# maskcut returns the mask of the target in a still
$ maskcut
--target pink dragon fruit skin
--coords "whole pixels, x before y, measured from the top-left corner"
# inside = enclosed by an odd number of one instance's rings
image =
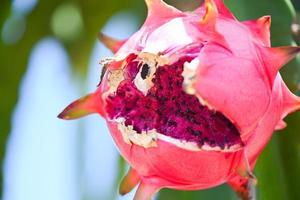
[[[198,9],[192,12],[182,12],[166,4],[160,0],[145,0],[148,7],[148,17],[140,30],[127,40],[118,41],[103,34],[99,35],[102,42],[115,53],[114,58],[105,63],[107,70],[97,90],[71,104],[58,116],[63,119],[74,119],[96,112],[106,119],[109,129],[120,152],[130,165],[131,169],[120,184],[120,194],[127,194],[134,186],[140,184],[134,199],[139,200],[149,199],[162,188],[170,188],[184,190],[199,190],[213,187],[227,182],[243,199],[250,199],[249,185],[256,181],[252,172],[259,155],[271,137],[274,130],[283,129],[286,125],[283,120],[288,114],[300,109],[300,98],[292,94],[283,81],[278,70],[300,51],[300,47],[270,47],[270,17],[266,16],[256,20],[239,22],[225,6],[222,0],[208,0]],[[120,88],[121,82],[110,80],[113,72],[132,73],[136,76],[138,72],[133,73],[128,68],[134,63],[136,59],[144,56],[147,61],[163,62],[160,68],[165,65],[170,66],[179,60],[188,56],[194,60],[190,62],[192,68],[193,78],[185,87],[185,92],[197,97],[199,102],[206,108],[203,112],[209,112],[216,111],[224,115],[238,131],[241,142],[240,146],[225,149],[212,146],[208,148],[189,148],[186,141],[182,142],[182,138],[159,137],[155,139],[155,144],[148,146],[143,144],[145,137],[139,137],[137,133],[134,140],[126,141],[118,120],[113,120],[111,116],[116,109],[114,105],[128,104],[115,97],[119,90],[111,91],[113,87]],[[134,89],[142,95],[144,85]],[[157,90],[149,88],[146,92],[150,93]],[[137,81],[134,76],[130,83]],[[112,86],[114,81],[120,85]],[[224,118],[220,117],[211,120],[219,120]],[[152,87],[155,81],[152,78]]]

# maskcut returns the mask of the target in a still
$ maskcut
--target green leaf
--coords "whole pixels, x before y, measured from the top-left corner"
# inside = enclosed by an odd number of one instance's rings
[[[159,194],[157,199],[162,200],[198,200],[203,199],[207,200],[212,199],[212,200],[219,199],[233,200],[236,199],[234,192],[225,184],[212,189],[203,190],[199,191],[178,191],[167,189],[163,189]]]

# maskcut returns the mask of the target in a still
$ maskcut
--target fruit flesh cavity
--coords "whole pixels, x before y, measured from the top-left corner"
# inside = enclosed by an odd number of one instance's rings
[[[201,104],[198,98],[194,95],[188,94],[184,91],[183,86],[184,78],[182,74],[184,70],[184,64],[192,62],[193,57],[183,57],[169,65],[166,64],[161,66],[157,63],[153,65],[142,61],[136,56],[131,55],[131,60],[123,67],[123,74],[124,78],[117,87],[115,92],[108,96],[106,110],[110,119],[122,119],[126,126],[132,126],[134,131],[138,134],[155,130],[159,133],[182,141],[195,143],[201,148],[204,144],[214,148],[216,147],[221,150],[239,147],[243,145],[238,130],[222,113],[212,110]]]

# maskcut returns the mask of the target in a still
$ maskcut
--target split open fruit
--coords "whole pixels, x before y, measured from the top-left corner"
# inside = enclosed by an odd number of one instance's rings
[[[148,7],[148,17],[140,30],[127,40],[118,41],[103,34],[99,35],[104,44],[115,53],[113,58],[105,60],[102,79],[96,91],[70,104],[58,117],[65,119],[74,119],[93,113],[98,113],[105,119],[116,144],[131,168],[120,184],[120,193],[124,195],[139,183],[139,187],[134,199],[139,200],[148,199],[161,188],[170,188],[184,190],[196,190],[210,188],[226,182],[244,199],[250,199],[249,186],[254,180],[252,171],[259,155],[271,137],[274,130],[284,128],[285,124],[283,120],[288,114],[300,108],[300,98],[291,93],[280,76],[279,69],[294,57],[300,51],[300,47],[270,47],[270,16],[265,16],[253,21],[239,22],[225,6],[222,0],[206,0],[202,6],[193,12],[182,12],[159,0],[145,0]]]

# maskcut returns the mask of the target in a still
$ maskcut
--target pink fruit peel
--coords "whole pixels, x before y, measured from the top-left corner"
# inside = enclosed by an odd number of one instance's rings
[[[95,92],[72,103],[58,116],[63,119],[73,119],[97,112],[106,120],[112,136],[121,153],[131,167],[128,173],[120,184],[120,194],[124,195],[139,184],[135,199],[140,200],[149,199],[162,188],[170,188],[184,190],[196,190],[210,188],[227,182],[243,199],[251,199],[250,185],[256,182],[252,172],[259,155],[271,138],[273,131],[287,127],[283,119],[289,114],[300,109],[300,98],[291,93],[283,81],[279,72],[280,68],[296,56],[300,52],[300,47],[270,47],[270,16],[265,16],[259,19],[240,23],[225,6],[222,0],[206,0],[202,6],[193,12],[182,12],[160,0],[146,0],[148,15],[144,25],[132,36],[127,40],[119,41],[103,34],[99,35],[100,40],[115,53],[114,58],[104,61],[105,69],[102,80]]]

